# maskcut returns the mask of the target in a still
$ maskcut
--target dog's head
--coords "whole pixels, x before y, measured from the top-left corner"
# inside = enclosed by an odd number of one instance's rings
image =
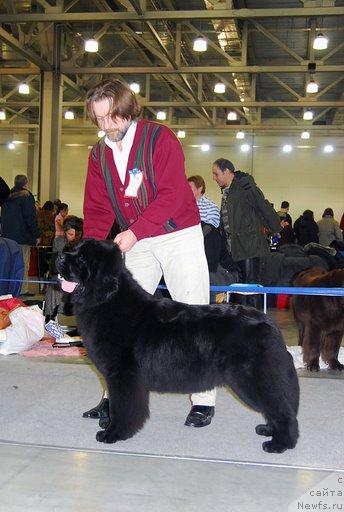
[[[123,268],[123,264],[122,255],[117,245],[110,241],[97,241],[93,239],[85,239],[80,242],[71,250],[63,253],[59,255],[56,261],[56,265],[60,278],[61,288],[66,292],[73,293],[73,302],[77,303],[82,302],[86,305],[91,306],[107,301],[111,297],[117,292],[119,277]]]

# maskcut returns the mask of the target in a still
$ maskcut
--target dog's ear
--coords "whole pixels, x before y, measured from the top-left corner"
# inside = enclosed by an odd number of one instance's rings
[[[102,275],[101,279],[97,280],[94,284],[95,284],[94,294],[94,298],[97,303],[101,303],[109,300],[112,296],[116,294],[118,290],[118,277],[114,275],[109,274],[105,275]]]
[[[87,268],[82,281],[82,285],[88,296],[88,300],[92,300],[94,304],[100,304],[108,300],[118,292],[119,278],[123,268],[123,264],[121,252],[115,244],[111,241],[94,241],[87,246],[87,252],[81,255],[81,260],[85,260],[81,265]]]

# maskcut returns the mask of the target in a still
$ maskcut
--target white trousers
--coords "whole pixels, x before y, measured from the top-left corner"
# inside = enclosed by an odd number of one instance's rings
[[[177,232],[144,239],[137,242],[130,251],[125,254],[125,263],[136,281],[149,293],[154,294],[163,274],[167,287],[172,299],[189,304],[209,304],[209,273],[204,248],[204,239],[201,226],[197,225]],[[215,403],[216,389],[190,395],[193,405],[213,406]]]

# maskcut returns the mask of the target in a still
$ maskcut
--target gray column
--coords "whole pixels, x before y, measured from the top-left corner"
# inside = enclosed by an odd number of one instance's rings
[[[59,193],[60,165],[61,129],[62,125],[62,96],[63,90],[61,77],[61,73],[43,71],[41,75],[40,121],[39,130],[39,170],[38,195],[41,202],[43,203],[48,199],[53,200],[58,197]]]

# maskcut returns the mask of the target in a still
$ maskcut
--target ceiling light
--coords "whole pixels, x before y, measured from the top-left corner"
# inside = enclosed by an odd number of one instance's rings
[[[306,87],[306,92],[309,93],[317,93],[319,88],[318,84],[314,81],[313,77],[311,77],[309,82],[308,83]]]
[[[14,148],[15,150],[15,145],[12,141],[11,143],[7,143],[9,144],[7,145],[9,149],[13,150]]]
[[[22,83],[20,84],[18,89],[20,94],[29,94],[30,92],[30,90],[29,85],[25,83]]]
[[[75,118],[74,113],[73,111],[67,110],[66,112],[65,110],[64,118],[68,120],[73,120]]]
[[[222,82],[219,82],[214,85],[214,92],[217,93],[225,93],[226,87]]]
[[[250,145],[245,143],[246,144],[242,144],[240,147],[241,151],[246,152],[248,152],[250,149]]]
[[[334,148],[332,145],[325,145],[323,149],[323,150],[325,153],[329,153],[333,152]]]
[[[245,101],[245,98],[242,94],[240,97],[240,101],[243,102]]]
[[[207,41],[202,37],[198,37],[200,38],[196,38],[193,43],[193,50],[199,52],[205,52],[207,49]]]
[[[283,146],[282,149],[283,152],[287,153],[291,152],[293,148],[292,147],[290,144],[287,144]]]
[[[203,152],[209,151],[210,147],[208,144],[202,144],[200,147]]]
[[[132,82],[129,86],[133,93],[138,94],[140,91],[140,84],[135,82]]]
[[[306,120],[312,120],[313,118],[313,112],[308,110],[309,111],[305,111],[303,115],[303,119]]]
[[[159,120],[166,120],[166,118],[167,116],[165,111],[158,111],[156,115],[156,119]]]
[[[240,130],[240,132],[239,130],[236,134],[236,138],[239,139],[243,139],[245,138],[245,134],[244,132]]]
[[[93,53],[97,52],[99,47],[98,42],[96,39],[89,39],[85,41],[85,43],[84,48],[86,52]]]
[[[313,42],[313,49],[319,50],[323,50],[327,48],[328,44],[328,38],[326,37],[321,33],[319,33],[315,38]]]
[[[186,132],[183,130],[178,130],[177,135],[178,138],[185,138],[186,136]]]
[[[308,130],[306,130],[301,133],[301,138],[304,139],[308,139],[310,138],[310,134]]]
[[[237,113],[233,111],[230,111],[227,115],[227,120],[234,121],[232,120],[237,120]]]
[[[97,134],[98,137],[101,138],[104,136],[105,136],[105,131],[101,130],[99,130]]]
[[[0,110],[0,120],[5,120],[6,118],[6,112],[4,110]]]

